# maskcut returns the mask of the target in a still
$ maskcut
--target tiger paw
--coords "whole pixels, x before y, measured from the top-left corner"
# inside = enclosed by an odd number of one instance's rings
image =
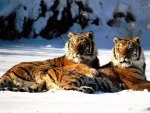
[[[90,94],[94,94],[95,92],[95,90],[91,87],[85,86],[81,86],[79,89],[79,91]]]
[[[99,75],[99,71],[95,70],[97,69],[91,68],[85,73],[86,75],[87,76],[93,78],[95,76]]]

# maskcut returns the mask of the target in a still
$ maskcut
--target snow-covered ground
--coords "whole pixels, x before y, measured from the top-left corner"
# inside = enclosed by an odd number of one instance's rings
[[[0,113],[150,113],[150,93],[146,91],[138,91],[126,90],[121,92],[113,93],[107,93],[97,92],[97,94],[85,94],[80,92],[74,91],[52,91],[41,93],[14,92],[4,91],[0,91]],[[47,41],[40,38],[36,40],[23,40],[15,42],[0,42],[0,75],[4,74],[9,68],[18,63],[24,61],[43,60],[56,57],[63,55],[64,51],[63,47],[65,42],[65,41],[55,39],[53,40]],[[111,50],[109,49],[102,49],[98,48],[99,53],[98,56],[100,60],[101,65],[105,64],[105,63],[109,62],[110,58]],[[148,50],[144,51],[146,56],[146,64],[147,62],[146,75],[150,81],[150,51]]]
[[[43,93],[34,93],[18,92],[0,91],[0,113],[150,113],[150,92],[144,91],[138,91],[126,90],[115,93],[107,93],[97,92],[97,94],[85,94],[80,92],[74,91],[51,91]],[[93,31],[95,36],[95,42],[99,52],[98,56],[100,60],[101,65],[105,64],[110,61],[111,49],[113,45],[112,39],[116,36],[121,37],[127,35],[127,31],[129,30],[135,35],[140,35],[142,40],[141,44],[144,49],[146,60],[147,67],[146,68],[146,75],[149,81],[150,79],[150,40],[149,36],[150,30],[150,0],[92,0],[81,0],[86,4],[93,10],[93,13],[84,12],[84,15],[94,18],[100,18],[100,26],[89,25],[89,26],[82,30],[80,25],[78,23],[74,23],[72,27],[67,31],[71,31],[75,33],[79,31]],[[11,12],[16,11],[15,27],[18,32],[21,32],[23,29],[24,19],[27,18],[34,20],[36,20],[33,25],[31,32],[29,36],[30,40],[22,39],[23,40],[8,42],[0,40],[0,76],[6,72],[9,68],[18,63],[24,61],[43,60],[56,57],[63,55],[64,51],[63,46],[67,39],[67,35],[65,33],[62,37],[61,40],[55,39],[49,41],[39,38],[35,39],[37,40],[32,39],[33,33],[40,33],[42,29],[46,26],[48,18],[53,15],[49,9],[53,4],[54,0],[43,0],[46,4],[48,10],[45,17],[38,18],[40,14],[40,10],[39,9],[41,0],[0,0],[0,16],[8,16]],[[135,17],[136,22],[127,23],[124,18],[118,18],[119,26],[115,27],[111,27],[107,25],[107,20],[113,19],[113,15],[115,11],[121,12],[125,14],[130,11]],[[66,6],[65,0],[60,0],[61,2],[57,9],[59,13],[57,19],[61,19],[62,8]],[[71,13],[74,18],[78,15],[77,5],[72,3]]]

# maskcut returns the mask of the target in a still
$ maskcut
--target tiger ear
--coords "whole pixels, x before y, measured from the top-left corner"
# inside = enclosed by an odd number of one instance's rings
[[[113,42],[116,43],[120,40],[118,37],[114,37]]]
[[[141,41],[139,36],[137,36],[133,38],[133,41],[136,43],[140,44],[140,40]]]
[[[75,34],[71,32],[69,32],[68,35],[69,38],[74,37]]]
[[[87,32],[87,36],[91,39],[95,38],[94,37],[94,35],[92,31],[88,31],[90,32]]]

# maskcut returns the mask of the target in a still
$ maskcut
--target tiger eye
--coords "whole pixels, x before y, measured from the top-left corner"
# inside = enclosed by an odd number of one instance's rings
[[[122,48],[122,44],[119,44],[117,50],[120,51],[121,51]]]
[[[135,58],[137,57],[137,54],[132,54],[132,57]]]
[[[121,48],[118,47],[117,50],[120,51],[121,51]]]
[[[133,46],[132,42],[128,42],[128,48],[133,48]]]

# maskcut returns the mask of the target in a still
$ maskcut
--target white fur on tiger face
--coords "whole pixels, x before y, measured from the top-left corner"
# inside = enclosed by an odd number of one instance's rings
[[[94,37],[92,32],[80,32],[76,34],[74,34],[71,32],[69,32],[68,37],[69,37],[69,41],[65,44],[65,54],[67,58],[77,63],[82,63],[82,61],[86,61],[87,60],[91,61],[95,59],[97,56],[97,50],[93,41],[93,39]]]
[[[145,59],[144,56],[143,51],[140,45],[140,38],[138,37],[129,37],[131,38],[127,37],[129,38],[118,39],[120,38],[114,38],[114,40],[113,40],[115,44],[115,45],[112,51],[113,52],[112,55],[112,61],[115,66],[126,67],[135,66],[141,69],[143,69],[144,63],[145,63]]]

